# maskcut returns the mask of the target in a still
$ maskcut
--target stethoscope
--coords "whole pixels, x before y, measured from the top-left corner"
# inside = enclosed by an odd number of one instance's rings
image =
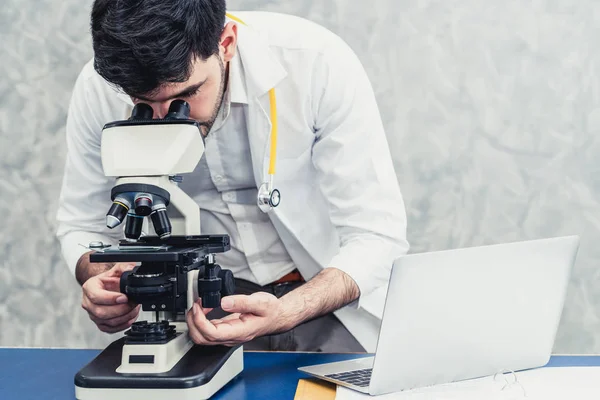
[[[279,190],[274,187],[274,179],[276,163],[277,137],[278,128],[277,121],[277,114],[275,88],[269,89],[270,113],[271,125],[270,146],[269,167],[267,175],[258,189],[257,200],[257,204],[261,211],[267,213],[280,204],[281,196]],[[226,16],[235,21],[247,26],[245,22],[238,18],[226,12]]]
[[[275,89],[273,88],[269,90],[270,109],[271,129],[270,146],[269,167],[267,175],[258,189],[257,200],[257,204],[261,211],[267,213],[280,204],[281,195],[278,189],[274,188],[274,180],[276,160],[277,140],[277,117],[276,104]]]

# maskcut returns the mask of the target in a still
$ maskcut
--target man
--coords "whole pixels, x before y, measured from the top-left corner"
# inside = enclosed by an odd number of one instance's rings
[[[104,216],[110,205],[110,190],[115,182],[103,175],[100,157],[100,137],[104,123],[128,117],[133,105],[141,101],[153,107],[155,119],[164,117],[172,100],[181,98],[191,104],[191,117],[201,123],[206,150],[196,170],[186,177],[181,187],[200,204],[202,233],[230,234],[233,249],[217,256],[220,266],[233,270],[239,294],[222,299],[221,307],[229,316],[212,320],[198,303],[186,316],[191,337],[197,344],[244,344],[246,349],[325,351],[374,351],[392,261],[407,252],[405,211],[372,88],[358,59],[342,40],[322,27],[293,16],[253,12],[226,14],[225,0],[95,0],[91,17],[94,60],[84,67],[74,87],[67,124],[67,159],[58,215],[58,232],[65,259],[84,290],[82,304],[102,332],[118,332],[128,328],[138,316],[139,308],[118,291],[119,276],[132,265],[91,264],[85,245],[94,240],[115,243],[123,234],[106,229]],[[275,88],[278,126],[276,187],[281,191],[281,205],[265,215],[256,204],[257,189],[263,180],[269,155],[269,90]]]

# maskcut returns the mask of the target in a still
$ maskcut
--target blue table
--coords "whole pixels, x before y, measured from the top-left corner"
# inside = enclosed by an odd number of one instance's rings
[[[100,350],[43,349],[0,348],[0,400],[39,400],[43,399],[70,400],[75,398],[73,378],[77,371],[99,354]],[[298,379],[309,377],[296,369],[301,366],[344,360],[364,356],[356,354],[289,353],[245,352],[244,357],[244,371],[212,398],[217,399],[234,399],[238,400],[249,399],[294,399]],[[600,356],[553,356],[547,366],[600,366]]]

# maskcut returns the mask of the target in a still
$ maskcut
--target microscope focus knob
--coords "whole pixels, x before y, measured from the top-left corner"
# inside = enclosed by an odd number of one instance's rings
[[[222,287],[221,288],[221,292],[222,296],[229,296],[235,294],[235,282],[233,273],[229,270],[221,269],[219,273],[219,277],[221,280]]]
[[[231,295],[235,293],[235,282],[233,274],[230,270],[222,269],[219,265],[212,262],[211,264],[202,266],[197,270],[199,271],[197,284],[199,296],[202,300],[203,307],[208,308],[212,308],[219,307],[222,297]]]
[[[131,273],[131,271],[127,271],[123,272],[120,278],[120,282],[119,288],[121,293],[126,294],[127,294],[127,290],[126,290],[128,283],[128,278]]]
[[[220,307],[221,297],[221,296],[220,292],[204,292],[201,298],[202,300],[202,307],[205,308],[215,308]]]

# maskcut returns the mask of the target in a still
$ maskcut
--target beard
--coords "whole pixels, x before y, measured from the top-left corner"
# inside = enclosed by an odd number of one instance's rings
[[[221,81],[219,87],[219,91],[217,99],[215,103],[213,111],[211,117],[206,121],[198,121],[202,132],[205,137],[208,135],[217,118],[222,106],[227,80],[225,73],[226,73],[226,68],[221,58],[217,53],[217,58],[219,62],[221,75]]]

